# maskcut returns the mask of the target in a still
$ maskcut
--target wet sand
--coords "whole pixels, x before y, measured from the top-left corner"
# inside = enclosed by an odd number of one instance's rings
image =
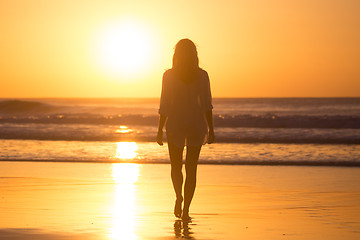
[[[43,239],[171,239],[183,237],[190,239],[338,239],[360,239],[360,168],[338,167],[243,166],[207,165],[199,165],[198,176],[198,185],[191,209],[192,223],[184,224],[173,216],[174,195],[169,174],[170,166],[165,164],[119,164],[97,163],[0,162],[0,239]]]

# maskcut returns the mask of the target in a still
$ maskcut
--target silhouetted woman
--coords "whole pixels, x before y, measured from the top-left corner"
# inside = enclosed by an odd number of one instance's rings
[[[190,39],[182,39],[176,45],[173,60],[172,68],[166,71],[163,76],[159,115],[160,113],[157,141],[158,145],[163,145],[163,127],[166,121],[166,133],[171,164],[171,176],[176,196],[174,211],[175,216],[181,218],[185,221],[190,220],[189,213],[189,209],[194,193],[196,185],[196,177],[198,160],[201,148],[206,142],[211,143],[214,141],[214,136],[212,112],[212,102],[209,79],[207,72],[199,67],[197,51],[195,44]],[[186,145],[186,158],[185,162],[186,176],[183,199],[182,192],[183,177],[182,172],[182,158],[184,147]],[[182,210],[182,203],[184,199],[184,205]]]

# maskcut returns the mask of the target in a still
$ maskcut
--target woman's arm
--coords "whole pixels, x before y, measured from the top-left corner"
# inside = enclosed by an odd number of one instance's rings
[[[159,119],[158,129],[157,138],[157,143],[162,146],[163,144],[163,128],[167,118],[167,116],[160,114]]]
[[[203,105],[205,112],[206,119],[209,129],[208,143],[210,144],[214,142],[215,138],[214,132],[213,119],[212,109],[213,109],[212,103],[212,99],[210,86],[210,82],[209,77],[206,71],[204,71],[205,75],[204,87],[203,96]]]
[[[210,110],[205,113],[207,122],[208,124],[209,130],[209,134],[208,143],[210,144],[214,142],[215,138],[214,132],[213,119],[212,110]]]
[[[163,75],[162,83],[162,87],[160,101],[159,116],[158,129],[157,138],[156,140],[158,144],[162,146],[163,144],[163,128],[165,124],[168,114],[170,106],[169,105],[170,100],[169,99],[169,87],[166,80],[168,75],[169,75],[169,71],[166,71]]]

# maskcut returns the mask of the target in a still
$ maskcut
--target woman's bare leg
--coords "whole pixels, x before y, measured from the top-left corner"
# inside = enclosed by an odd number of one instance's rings
[[[189,220],[189,209],[194,193],[196,186],[196,182],[197,168],[198,160],[201,148],[201,146],[189,146],[188,148],[187,146],[186,159],[185,165],[186,171],[186,177],[184,191],[184,203],[183,214],[182,216],[183,220]]]
[[[182,209],[181,207],[183,199],[182,194],[183,175],[182,172],[182,161],[183,149],[185,148],[181,148],[177,147],[170,143],[168,143],[169,154],[170,158],[171,166],[171,177],[176,196],[176,200],[174,209],[174,213],[176,217],[181,217],[182,213]]]

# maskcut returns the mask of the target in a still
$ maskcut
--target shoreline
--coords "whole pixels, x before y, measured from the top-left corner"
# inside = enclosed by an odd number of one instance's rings
[[[346,167],[355,168],[360,167],[360,162],[341,161],[337,162],[322,162],[290,161],[238,161],[230,162],[232,161],[223,162],[200,160],[198,165],[202,165],[237,166],[270,166],[307,167]],[[45,159],[41,160],[27,159],[17,159],[13,160],[7,159],[0,159],[0,162],[36,162],[47,163],[45,162],[54,163],[89,163],[112,164],[122,163],[131,164],[154,164],[169,165],[170,162],[161,161],[147,162],[137,161],[133,159],[127,161],[119,160],[115,161],[109,160],[59,160]]]

